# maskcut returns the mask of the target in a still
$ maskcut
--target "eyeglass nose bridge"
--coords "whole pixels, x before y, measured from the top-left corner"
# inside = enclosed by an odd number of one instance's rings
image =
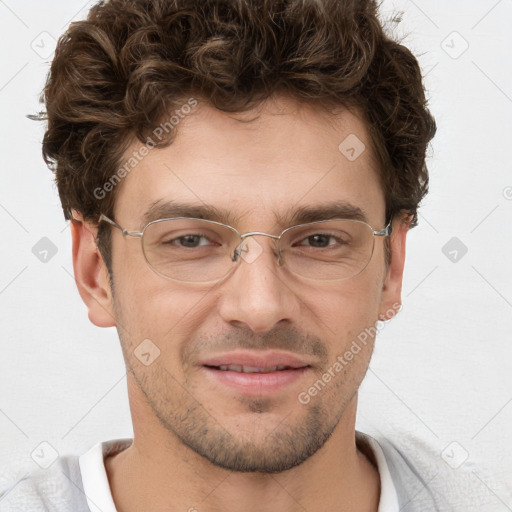
[[[251,232],[240,234],[240,242],[235,249],[231,258],[233,262],[236,262],[241,255],[241,254],[245,249],[244,243],[246,238],[256,235],[266,236],[278,241],[281,239],[281,235],[274,235],[262,232]],[[279,265],[281,262],[281,251],[279,248],[277,256],[277,261]]]

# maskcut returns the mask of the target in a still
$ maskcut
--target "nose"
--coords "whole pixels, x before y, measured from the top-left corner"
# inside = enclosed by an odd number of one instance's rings
[[[218,305],[220,315],[224,321],[236,326],[246,326],[256,333],[261,333],[271,330],[278,322],[297,321],[300,309],[300,302],[291,282],[286,273],[280,269],[274,241],[268,238],[251,236],[245,239],[238,257],[240,259],[234,271],[219,289],[219,298]]]

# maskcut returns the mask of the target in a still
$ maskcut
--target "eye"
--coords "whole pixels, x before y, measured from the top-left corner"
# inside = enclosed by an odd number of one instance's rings
[[[308,236],[301,240],[301,245],[303,245],[315,248],[323,248],[330,247],[338,245],[339,246],[348,245],[349,241],[349,237],[347,235],[339,234],[336,236],[331,234],[319,233],[308,235]]]
[[[209,238],[203,235],[195,234],[189,234],[170,239],[165,239],[161,241],[165,245],[177,245],[181,247],[192,248],[196,248],[196,247],[213,245]]]
[[[325,247],[330,245],[329,240],[335,238],[330,235],[320,234],[314,234],[316,235],[311,235],[304,239],[309,243],[305,244],[306,245],[307,245],[315,247]]]
[[[172,240],[164,243],[171,244],[176,241],[183,247],[198,247],[206,245],[210,245],[210,240],[204,236],[200,235],[184,235],[186,236],[181,236]]]

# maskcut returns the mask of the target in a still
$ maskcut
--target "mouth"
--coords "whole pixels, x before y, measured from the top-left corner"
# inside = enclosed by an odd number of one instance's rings
[[[240,365],[225,365],[215,366],[205,365],[206,367],[223,371],[232,371],[240,373],[269,373],[278,371],[289,370],[294,370],[299,369],[290,366],[284,365],[278,365],[267,367],[259,367]],[[304,367],[310,367],[308,365]]]
[[[257,395],[280,391],[299,381],[312,367],[311,363],[292,354],[274,352],[264,353],[236,352],[215,357],[202,362],[201,366],[204,370],[207,377],[217,385],[226,386],[244,394]]]

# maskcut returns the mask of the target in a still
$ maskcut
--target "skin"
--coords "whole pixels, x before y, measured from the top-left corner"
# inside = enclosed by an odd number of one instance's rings
[[[112,228],[114,295],[110,287],[107,271],[95,243],[96,226],[85,222],[77,211],[72,225],[74,266],[77,285],[93,324],[118,328],[127,370],[127,382],[134,432],[133,446],[105,461],[114,501],[119,512],[170,510],[209,512],[331,510],[377,511],[381,485],[377,470],[358,449],[355,442],[356,393],[367,370],[374,344],[372,338],[329,384],[305,405],[297,400],[299,393],[308,389],[347,350],[358,334],[381,318],[387,318],[400,302],[408,218],[394,218],[391,240],[391,266],[385,266],[383,237],[376,237],[374,253],[368,267],[356,277],[342,282],[314,282],[302,280],[277,266],[270,237],[256,237],[264,252],[251,263],[241,262],[235,272],[216,286],[192,286],[163,279],[146,264],[138,239],[124,238],[119,230]],[[113,219],[130,231],[143,228],[142,215],[153,201],[164,198],[225,208],[240,216],[239,232],[258,231],[277,234],[286,226],[276,226],[273,213],[343,199],[364,209],[374,230],[385,227],[385,200],[364,124],[356,114],[343,110],[333,118],[318,109],[275,96],[261,107],[259,120],[245,124],[203,102],[180,124],[177,138],[168,148],[152,150],[119,185]],[[282,349],[312,358],[312,370],[283,390],[263,396],[248,396],[206,379],[198,359],[237,347]],[[356,134],[366,145],[366,151],[352,163],[337,148],[349,134]],[[136,358],[133,351],[146,338],[160,349],[160,356],[147,367]],[[127,151],[127,156],[142,146],[137,140]],[[250,118],[254,112],[235,116],[240,119]]]

